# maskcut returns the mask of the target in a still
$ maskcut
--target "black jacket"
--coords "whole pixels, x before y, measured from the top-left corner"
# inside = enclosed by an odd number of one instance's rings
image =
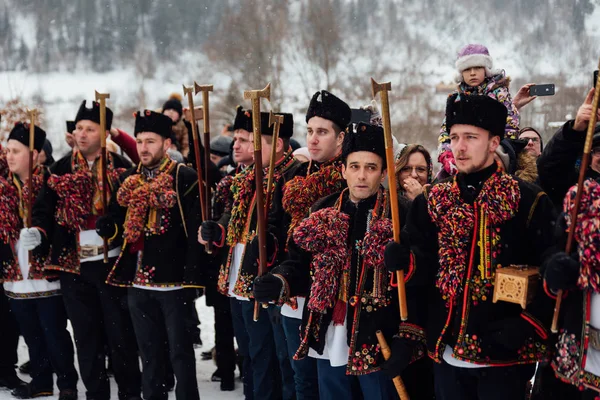
[[[139,240],[143,240],[143,248],[140,263],[122,262],[123,258],[138,257],[132,243],[124,241],[121,253],[107,279],[110,284],[124,286],[134,285],[153,287],[198,286],[201,279],[202,269],[206,260],[206,254],[197,241],[197,234],[201,221],[201,213],[196,173],[191,169],[179,163],[171,169],[170,174],[173,178],[174,186],[177,196],[177,201],[174,206],[169,209],[167,214],[157,217],[168,221],[166,229],[163,233],[154,234],[144,230]],[[121,237],[123,232],[123,225],[126,219],[128,208],[120,206],[116,200],[118,190],[123,182],[129,177],[141,173],[141,167],[133,167],[120,176],[119,184],[114,192],[110,212],[118,227],[117,237]],[[137,243],[135,248],[140,247]]]
[[[520,265],[540,266],[545,252],[550,251],[555,214],[548,196],[533,185],[515,177],[521,197],[515,215],[498,226],[489,226],[487,232],[481,222],[466,235],[467,263],[460,285],[463,290],[457,295],[454,303],[448,298],[444,298],[436,283],[438,277],[460,275],[455,271],[443,271],[440,266],[439,240],[449,240],[438,237],[440,230],[431,217],[431,204],[440,204],[441,198],[432,198],[432,189],[440,185],[457,185],[460,192],[461,202],[472,204],[477,197],[477,203],[482,204],[479,196],[482,185],[496,172],[496,164],[469,177],[461,174],[430,187],[413,201],[409,213],[406,227],[414,257],[414,282],[420,282],[429,299],[425,318],[421,313],[419,320],[424,321],[429,355],[434,361],[441,362],[446,344],[454,349],[455,358],[477,364],[502,366],[536,362],[546,358],[548,351],[546,341],[554,304],[539,286],[532,303],[524,311],[519,305],[500,301],[496,303],[492,302],[497,268],[513,264]],[[479,184],[475,184],[476,192],[472,192],[467,181],[479,174]],[[483,249],[482,237],[490,244],[490,251]],[[490,270],[480,264],[481,260],[490,261]],[[499,252],[495,253],[493,243],[498,243]],[[472,242],[476,233],[477,243]]]
[[[563,125],[554,135],[550,141],[545,145],[544,150],[538,160],[538,169],[540,186],[548,195],[557,209],[562,209],[563,201],[566,194],[569,188],[578,183],[579,169],[578,164],[582,155],[586,136],[585,132],[580,132],[573,130],[574,120],[570,120]],[[586,178],[600,179],[600,174],[589,167],[586,173]]]
[[[72,231],[59,224],[56,219],[57,205],[59,197],[55,191],[48,186],[48,182],[46,179],[40,193],[37,197],[33,208],[32,217],[32,225],[43,230],[42,239],[43,237],[42,246],[47,240],[52,247],[50,264],[46,266],[46,270],[55,270],[78,274],[80,271],[80,261],[78,251],[78,232]],[[61,176],[72,173],[72,159],[73,153],[70,153],[53,164],[50,168],[50,174]],[[131,167],[131,163],[123,157],[115,153],[109,152],[115,169],[125,169]],[[112,193],[114,193],[116,183],[109,178],[109,183]]]
[[[282,191],[283,186],[294,176],[293,172],[299,163],[289,152],[276,164],[274,175],[274,188],[267,218],[268,233],[276,238],[277,246],[274,254],[268,254],[269,265],[275,265],[282,261],[285,256],[284,245],[287,238],[287,228],[289,224],[281,203]],[[253,298],[253,283],[258,274],[258,255],[253,252],[251,246],[248,245],[256,235],[257,227],[256,198],[254,194],[255,190],[255,184],[253,179],[251,184],[251,192],[248,202],[248,214],[243,216],[245,222],[242,234],[247,240],[240,242],[246,244],[239,271],[238,278],[233,290],[239,296]],[[218,289],[221,294],[228,294],[229,286],[229,275],[235,243],[226,243],[231,245],[226,262],[222,266],[219,274]],[[223,226],[226,234],[231,227],[232,210],[225,210],[218,222]],[[254,166],[251,166],[233,178],[237,180],[247,180],[251,172],[253,177]],[[230,200],[234,207],[239,202],[232,190]],[[266,184],[267,177],[265,172],[264,180]]]

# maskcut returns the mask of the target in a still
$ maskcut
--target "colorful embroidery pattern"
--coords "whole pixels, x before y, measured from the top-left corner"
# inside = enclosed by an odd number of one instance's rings
[[[597,254],[600,254],[600,184],[592,179],[587,179],[583,185],[583,191],[581,195],[581,201],[574,236],[578,244],[578,253],[581,267],[578,285],[583,290],[590,289],[596,293],[600,293],[600,259]],[[575,197],[577,193],[577,186],[575,185],[570,189],[565,198],[563,207],[567,228],[571,228],[571,215],[574,205]]]
[[[96,215],[102,208],[100,198],[101,177],[99,163],[96,164],[95,172],[90,169],[85,158],[78,152],[74,152],[72,156],[72,173],[61,175],[51,175],[47,183],[49,188],[55,191],[58,197],[55,217],[58,224],[74,232],[84,229],[88,217],[92,214]],[[112,155],[108,154],[107,177],[110,182],[115,182],[124,169],[113,169]],[[106,184],[107,198],[110,199],[110,185]]]
[[[576,335],[565,331],[561,331],[556,346],[557,350],[553,362],[553,368],[564,377],[570,380],[574,379],[579,372],[579,360],[581,356],[580,351],[580,344],[576,339]]]
[[[17,188],[7,180],[4,178],[0,177],[0,241],[6,244],[10,244],[18,238],[21,222],[18,214],[19,198]]]
[[[245,241],[245,231],[247,222],[251,216],[253,200],[255,193],[255,171],[252,165],[245,170],[234,177],[230,187],[233,198],[233,206],[231,210],[231,216],[228,227],[227,238],[227,244],[231,246]],[[274,169],[273,182],[277,182],[285,171],[294,163],[293,153],[289,150],[277,164]],[[265,178],[263,181],[263,187],[266,197],[266,187],[268,182]],[[266,175],[268,167],[262,170]]]
[[[170,222],[167,210],[173,207],[177,201],[177,195],[173,187],[173,176],[169,173],[176,162],[168,160],[156,178],[148,180],[143,174],[134,174],[127,178],[117,192],[117,201],[123,207],[127,207],[128,211],[125,220],[123,238],[130,243],[136,243],[143,231],[148,235],[161,235],[168,229]]]
[[[319,170],[305,177],[301,176],[297,176],[290,180],[284,187],[282,203],[284,209],[291,217],[291,221],[288,233],[290,238],[294,230],[308,214],[311,207],[318,199],[340,191],[344,187],[345,181],[341,173],[342,163],[340,156],[328,163],[323,164]]]
[[[379,369],[376,363],[376,358],[378,358],[381,352],[379,344],[372,345],[362,344],[361,348],[354,351],[350,358],[350,362],[348,368],[351,369],[352,373],[356,375],[361,374],[365,374],[371,372],[375,369]]]
[[[348,254],[346,242],[348,234],[350,217],[346,214],[340,212],[336,207],[328,207],[313,213],[307,218],[301,222],[294,232],[294,241],[301,248],[313,254],[311,266],[313,273],[313,282],[311,286],[311,294],[308,301],[308,309],[319,313],[323,313],[334,305],[340,286],[341,276],[349,267]],[[331,232],[337,232],[333,236]]]
[[[456,178],[452,182],[443,183],[433,186],[428,197],[428,210],[431,218],[438,228],[439,256],[440,267],[436,284],[444,298],[456,297],[463,291],[465,274],[468,266],[469,245],[475,224],[477,208],[485,221],[483,226],[492,229],[515,216],[520,199],[520,193],[517,181],[509,175],[496,171],[484,184],[478,196],[473,205],[463,202]],[[499,240],[494,240],[492,252],[497,256],[500,251]],[[492,265],[486,265],[484,269],[489,270]],[[486,253],[487,263],[492,262]]]

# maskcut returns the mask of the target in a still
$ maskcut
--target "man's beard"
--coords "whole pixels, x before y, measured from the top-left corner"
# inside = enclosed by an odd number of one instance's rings
[[[155,154],[157,155],[152,156],[151,160],[146,163],[142,162],[143,166],[147,168],[149,168],[157,166],[164,157],[166,153],[164,152],[160,153]]]

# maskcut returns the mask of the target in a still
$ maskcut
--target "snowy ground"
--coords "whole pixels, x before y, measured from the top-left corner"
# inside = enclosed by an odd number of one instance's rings
[[[201,323],[201,336],[203,343],[203,347],[195,350],[196,354],[196,364],[198,385],[201,399],[235,400],[234,399],[243,399],[242,386],[240,381],[236,378],[236,390],[232,392],[224,392],[220,391],[218,382],[211,382],[210,378],[216,367],[213,361],[202,361],[200,358],[200,353],[211,349],[214,343],[214,319],[213,308],[205,306],[205,296],[196,301],[196,305]],[[27,348],[21,337],[18,350],[19,362],[20,365],[29,359]],[[117,391],[117,387],[115,381],[111,377],[111,399],[118,400]],[[13,399],[9,391],[0,389],[0,400],[6,400]],[[85,399],[85,389],[83,384],[80,379],[78,383],[79,399]],[[45,397],[39,399],[58,399],[58,394],[55,386],[55,395],[51,397]],[[22,379],[27,382],[31,379],[27,375],[18,374]],[[169,399],[175,399],[175,392],[169,392]],[[238,372],[236,369],[236,377]]]

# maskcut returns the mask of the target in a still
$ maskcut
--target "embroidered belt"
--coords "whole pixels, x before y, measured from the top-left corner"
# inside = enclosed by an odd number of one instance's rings
[[[596,350],[600,351],[600,330],[595,328],[591,325],[589,328],[589,343],[592,348]]]
[[[88,258],[98,256],[103,254],[103,249],[104,249],[103,245],[98,246],[92,245],[81,245],[80,248],[79,255],[82,260]],[[109,246],[108,251],[112,250],[111,246]]]

